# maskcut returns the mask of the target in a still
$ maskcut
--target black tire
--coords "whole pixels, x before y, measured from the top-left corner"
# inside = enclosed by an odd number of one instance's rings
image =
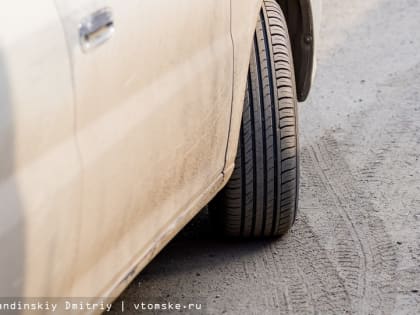
[[[266,237],[283,235],[289,230],[295,221],[298,203],[299,179],[299,164],[297,102],[291,46],[285,18],[279,5],[273,0],[265,0],[257,24],[251,57],[238,150],[234,172],[229,182],[210,205],[210,213],[217,227],[226,235],[240,237]]]

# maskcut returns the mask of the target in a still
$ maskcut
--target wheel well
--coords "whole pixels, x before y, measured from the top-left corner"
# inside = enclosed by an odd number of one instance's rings
[[[314,30],[311,0],[276,0],[281,7],[286,18],[287,22],[292,46],[296,81],[297,96],[299,101],[303,101],[308,97],[312,82],[312,76],[314,65]]]

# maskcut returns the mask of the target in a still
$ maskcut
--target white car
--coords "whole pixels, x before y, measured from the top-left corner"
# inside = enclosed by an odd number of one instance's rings
[[[247,238],[278,236],[286,233],[295,221],[298,201],[299,165],[297,102],[306,99],[313,80],[319,1],[311,0],[46,0],[41,1],[16,0],[0,2],[0,297],[116,297],[142,268],[207,204],[216,227],[227,236]]]

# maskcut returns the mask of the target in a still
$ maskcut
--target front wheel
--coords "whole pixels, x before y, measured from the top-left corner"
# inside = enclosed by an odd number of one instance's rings
[[[251,56],[238,150],[233,174],[229,182],[210,205],[210,213],[218,229],[230,236],[245,237],[263,237],[283,235],[289,230],[295,221],[298,203],[299,179],[299,160],[298,137],[297,103],[291,46],[285,18],[279,5],[273,0],[265,0],[257,24]]]

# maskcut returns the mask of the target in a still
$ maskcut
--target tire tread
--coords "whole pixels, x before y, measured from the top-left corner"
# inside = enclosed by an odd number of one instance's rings
[[[273,0],[265,0],[255,32],[243,112],[242,123],[235,168],[231,179],[216,199],[210,209],[216,219],[217,224],[225,234],[244,238],[277,236],[285,234],[293,224],[296,216],[298,199],[299,169],[297,114],[297,106],[293,64],[290,41],[285,18],[279,5]]]

